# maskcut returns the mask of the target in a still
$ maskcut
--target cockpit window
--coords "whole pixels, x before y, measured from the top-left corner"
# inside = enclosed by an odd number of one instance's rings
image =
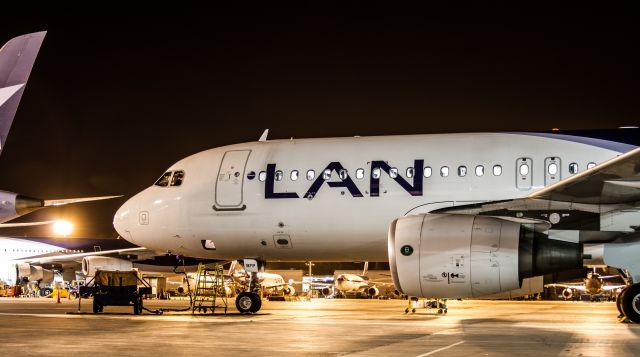
[[[165,172],[155,183],[154,185],[164,187],[168,186],[172,175],[172,173],[170,170],[169,172]]]
[[[182,183],[184,179],[184,171],[180,170],[176,171],[174,171],[170,186],[180,186]]]

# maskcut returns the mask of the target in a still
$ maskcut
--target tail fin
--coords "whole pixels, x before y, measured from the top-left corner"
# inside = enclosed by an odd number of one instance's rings
[[[0,154],[3,149],[27,81],[32,68],[46,33],[45,31],[20,36],[12,39],[5,44],[0,50]]]

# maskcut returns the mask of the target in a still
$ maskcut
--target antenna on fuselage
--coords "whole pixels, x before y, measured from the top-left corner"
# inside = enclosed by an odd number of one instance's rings
[[[269,129],[265,129],[265,130],[262,134],[258,141],[261,142],[265,142],[267,141],[267,137],[269,132]]]

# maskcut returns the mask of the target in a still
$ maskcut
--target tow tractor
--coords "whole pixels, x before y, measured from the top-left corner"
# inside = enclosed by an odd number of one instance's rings
[[[428,312],[435,311],[439,314],[447,314],[448,310],[446,303],[447,299],[432,299],[434,300],[426,299],[421,299],[417,297],[408,297],[408,304],[404,311],[406,315],[408,312],[415,313],[417,308],[425,308]]]
[[[93,295],[93,313],[102,313],[105,306],[133,306],[133,312],[137,315],[142,313],[143,307],[143,297],[152,293],[152,289],[150,285],[140,278],[137,270],[125,271],[117,271],[97,270],[94,277],[84,286],[80,286],[80,298],[78,302],[78,310],[80,310],[81,301],[83,296]]]

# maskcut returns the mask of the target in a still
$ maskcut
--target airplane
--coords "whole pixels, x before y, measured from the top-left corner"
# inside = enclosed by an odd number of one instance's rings
[[[590,271],[584,279],[582,284],[562,284],[560,283],[546,284],[545,287],[557,287],[564,288],[561,295],[567,300],[572,298],[581,291],[589,295],[597,295],[606,292],[622,291],[622,289],[626,288],[628,284],[618,284],[608,285],[603,282],[607,279],[619,278],[619,275],[611,275],[603,276],[594,271]]]
[[[315,284],[313,285],[322,287],[320,291],[324,296],[344,297],[348,294],[358,293],[368,297],[376,297],[380,295],[379,285],[391,285],[393,283],[377,281],[371,281],[368,275],[368,262],[365,262],[364,268],[361,274],[358,274],[342,272],[335,275],[333,280],[333,284]]]
[[[191,155],[170,166],[151,186],[130,198],[114,215],[114,227],[124,239],[149,249],[196,257],[226,260],[243,259],[251,274],[257,274],[268,261],[389,261],[396,290],[411,297],[470,298],[519,289],[522,279],[600,264],[622,269],[634,283],[622,292],[621,311],[631,320],[640,323],[640,238],[637,233],[640,165],[639,129],[630,128],[599,131],[567,131],[439,134],[275,140],[267,140],[268,130],[256,141],[215,148]],[[243,313],[253,313],[260,307],[258,297],[250,291],[239,295],[235,306]]]
[[[269,294],[276,295],[280,293],[289,296],[295,295],[296,290],[295,289],[292,282],[288,282],[279,274],[262,271],[257,273],[258,284],[260,289],[263,294]],[[238,290],[249,290],[251,275],[247,273],[243,266],[237,261],[232,261],[228,273]]]
[[[3,150],[20,101],[37,55],[44,39],[46,31],[18,36],[8,41],[0,50],[0,155]],[[121,196],[108,196],[62,199],[45,200],[7,191],[0,190],[0,228],[31,226],[36,225],[53,224],[57,221],[51,221],[16,223],[4,223],[16,218],[40,209],[47,207],[115,198]]]

